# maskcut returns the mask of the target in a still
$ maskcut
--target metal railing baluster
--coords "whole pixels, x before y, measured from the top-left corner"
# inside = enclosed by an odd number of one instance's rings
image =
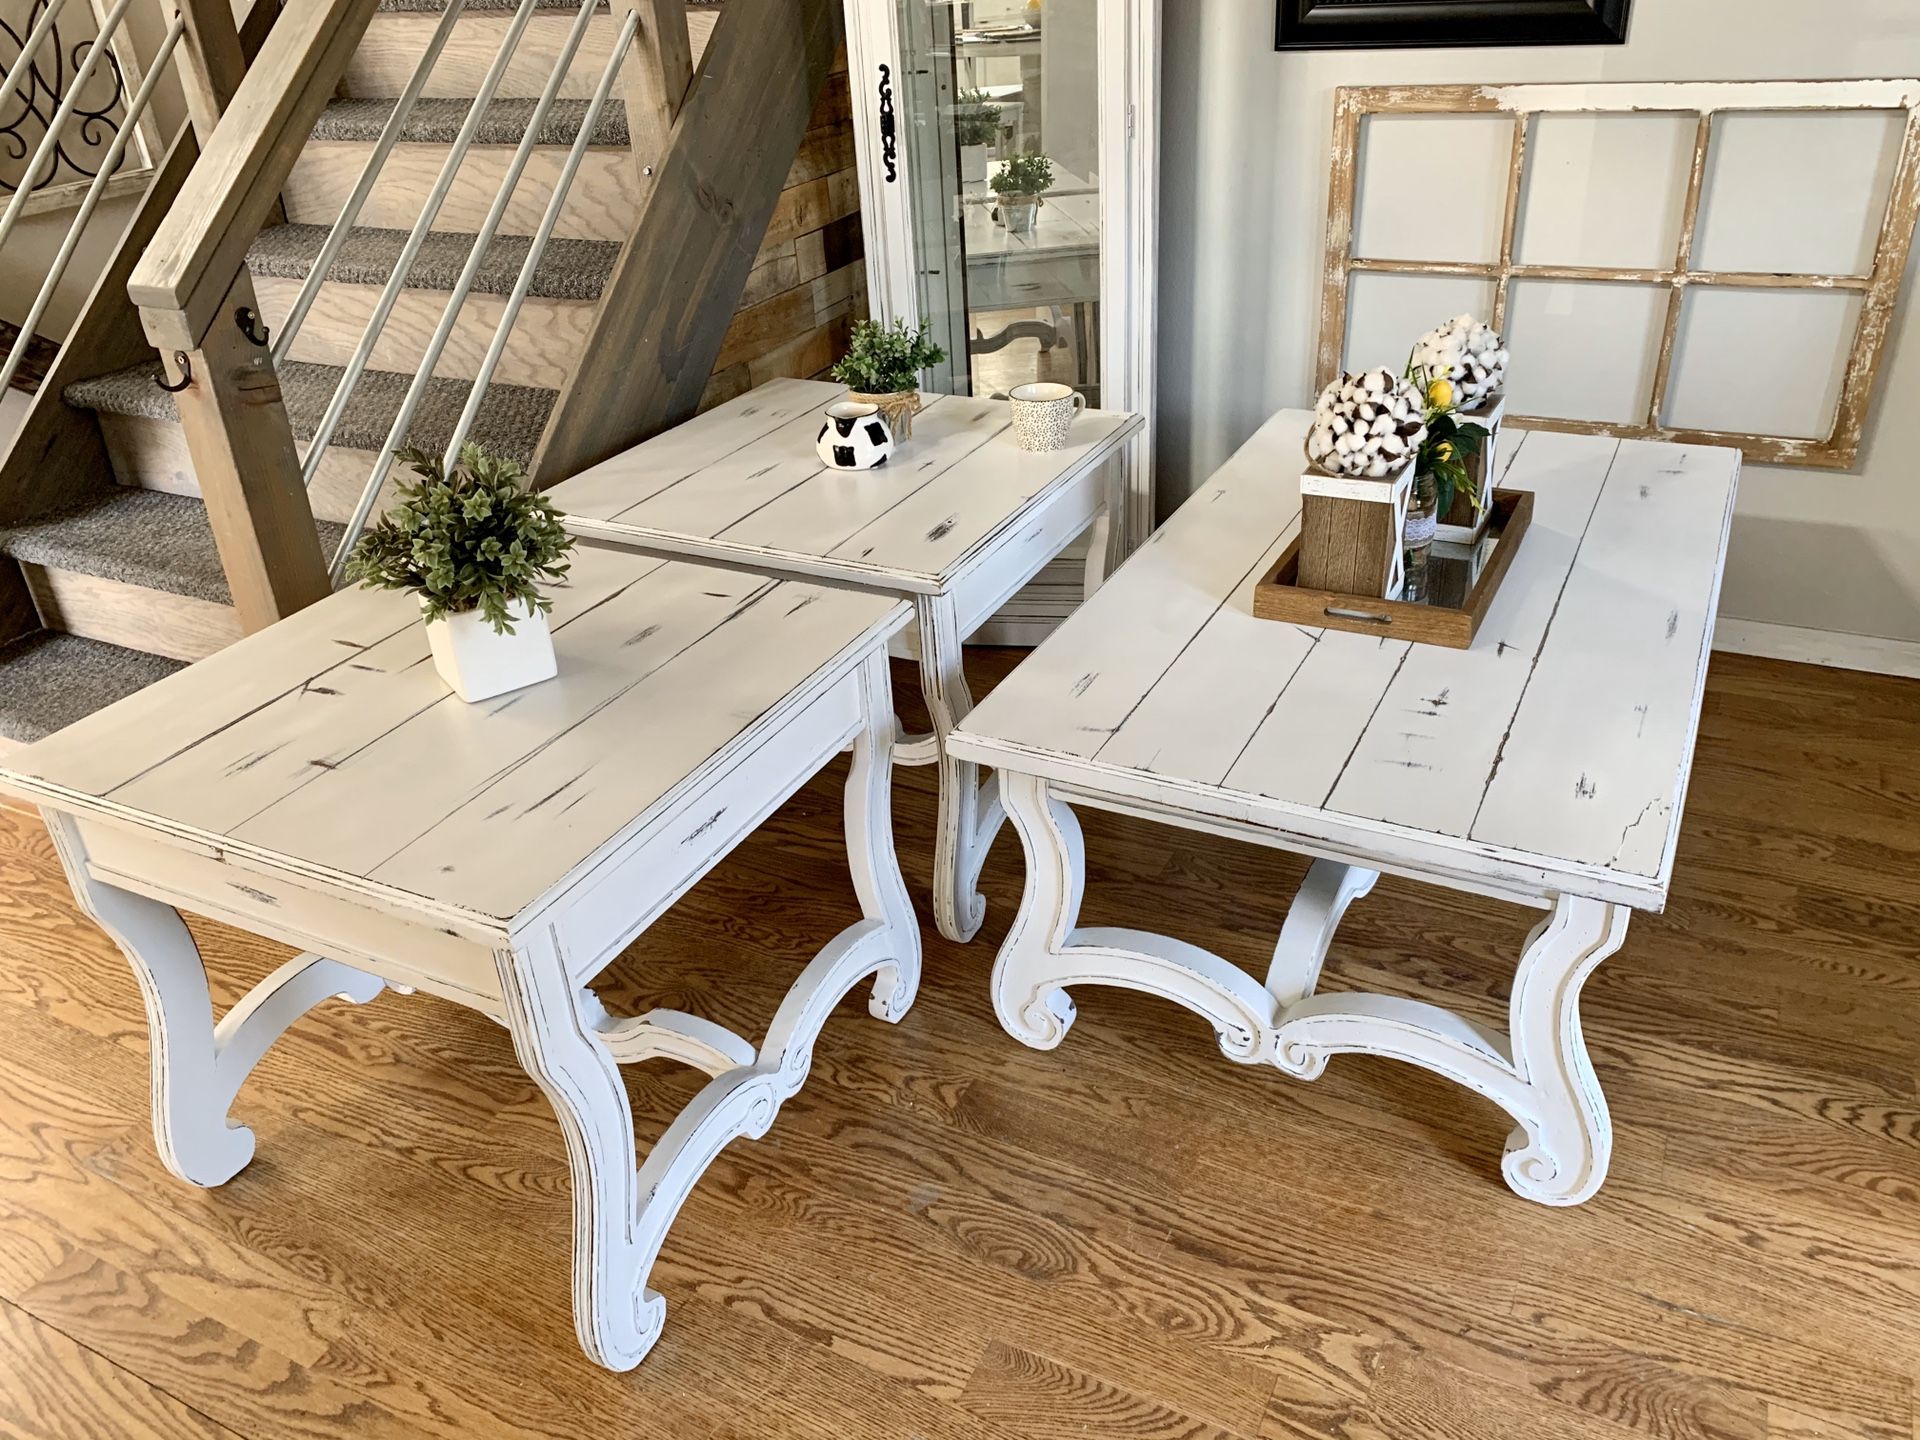
[[[536,7],[536,0],[520,0],[513,20],[483,80],[445,162],[372,313],[311,442],[303,464],[303,480],[310,488],[352,393],[370,361],[371,354],[410,271],[468,151]],[[334,578],[337,584],[339,567],[336,563]]]
[[[483,223],[475,239],[419,367],[407,391],[340,542],[329,571],[337,585],[350,554],[368,520],[395,452],[400,448],[509,203],[548,114],[598,6],[598,0],[581,0],[579,11]],[[464,156],[466,144],[457,144],[454,160]],[[470,145],[470,135],[461,138]]]
[[[271,352],[276,366],[284,362],[333,262],[352,229],[421,94],[463,10],[466,0],[448,0],[439,22],[422,57],[382,129],[370,155],[280,328]]]
[[[630,10],[593,94],[582,125],[556,183],[506,306],[445,452],[442,464],[451,469],[481,407],[487,387],[502,355],[541,258],[555,228],[600,116],[639,25],[639,13]]]
[[[133,97],[126,104],[124,119],[97,169],[59,247],[33,303],[22,322],[16,341],[0,368],[0,393],[5,391],[25,357],[37,325],[57,289],[81,237],[105,191],[107,183],[120,164],[128,144],[185,29],[185,19],[176,12]],[[104,28],[95,42],[96,51],[108,44],[114,31]],[[26,192],[27,184],[24,178],[20,195]]]

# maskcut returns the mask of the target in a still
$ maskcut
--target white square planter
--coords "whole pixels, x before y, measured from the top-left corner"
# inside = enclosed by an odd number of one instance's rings
[[[557,667],[546,613],[517,605],[510,610],[515,633],[502,635],[477,611],[451,615],[425,625],[435,666],[439,674],[461,699],[472,704],[555,677]]]

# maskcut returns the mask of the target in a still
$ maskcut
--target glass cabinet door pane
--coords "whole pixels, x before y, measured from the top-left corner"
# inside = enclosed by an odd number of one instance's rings
[[[951,360],[940,380],[957,392],[997,396],[1034,379],[1065,382],[1100,405],[1100,152],[1096,0],[899,0],[910,139],[913,213],[922,311]]]

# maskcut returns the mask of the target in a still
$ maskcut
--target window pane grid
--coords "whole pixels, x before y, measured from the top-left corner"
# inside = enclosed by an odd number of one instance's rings
[[[1492,324],[1505,331],[1514,281],[1549,281],[1663,287],[1666,291],[1658,357],[1641,424],[1512,416],[1515,425],[1613,436],[1732,445],[1757,461],[1843,469],[1853,465],[1920,208],[1920,80],[1602,85],[1343,87],[1337,93],[1317,382],[1323,386],[1339,373],[1347,336],[1349,288],[1356,273],[1463,277],[1490,281],[1494,288]],[[1878,235],[1873,267],[1867,274],[1694,270],[1692,259],[1718,116],[1780,111],[1815,114],[1879,111],[1903,115],[1904,131]],[[1693,287],[1721,287],[1787,293],[1855,292],[1864,295],[1830,432],[1825,439],[1675,428],[1664,424],[1686,294]],[[1650,111],[1692,116],[1697,124],[1674,263],[1667,268],[1516,263],[1514,250],[1525,198],[1528,146],[1539,116],[1626,114]],[[1354,222],[1359,187],[1362,121],[1369,115],[1447,115],[1493,112],[1514,116],[1498,255],[1494,261],[1387,259],[1355,255]]]

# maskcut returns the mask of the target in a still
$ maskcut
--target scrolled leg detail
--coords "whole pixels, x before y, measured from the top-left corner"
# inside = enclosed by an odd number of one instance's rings
[[[1027,875],[1020,907],[996,959],[991,984],[995,1013],[1005,1031],[1034,1049],[1058,1047],[1075,1020],[1075,1005],[1057,982],[1060,972],[1059,957],[1075,927],[1085,885],[1084,843],[1078,820],[1069,807],[1049,797],[1045,781],[1030,775],[1001,772],[1001,800],[1024,848]]]
[[[216,1027],[203,959],[185,923],[173,907],[96,878],[87,867],[84,844],[72,820],[53,811],[44,815],[79,905],[121,948],[140,986],[150,1029],[152,1113],[156,1147],[165,1166],[184,1181],[209,1188],[226,1183],[250,1162],[256,1148],[253,1131],[227,1118],[232,1104],[251,1069],[285,1030],[314,1006],[334,996],[362,1004],[382,991],[380,979],[311,953],[286,962],[245,996]]]
[[[1604,1181],[1611,1159],[1612,1131],[1609,1111],[1585,1044],[1579,1011],[1581,990],[1595,968],[1623,944],[1630,912],[1626,908],[1580,897],[1561,896],[1552,915],[1533,930],[1516,978],[1510,1004],[1511,1042],[1515,1070],[1535,1098],[1534,1116],[1523,1119],[1509,1140],[1502,1168],[1509,1185],[1520,1195],[1547,1205],[1576,1205],[1591,1197]]]
[[[984,920],[985,900],[976,889],[979,873],[993,835],[981,832],[978,765],[951,757],[946,746],[949,735],[971,711],[972,701],[964,673],[964,649],[951,596],[921,596],[917,602],[922,687],[939,742],[939,796],[932,893],[937,927],[945,937],[962,943],[973,938]]]
[[[922,955],[921,933],[895,852],[892,809],[892,758],[898,728],[892,705],[890,676],[884,652],[869,658],[861,674],[866,723],[855,739],[844,795],[844,831],[851,875],[864,919],[882,925],[891,960],[877,971],[868,1009],[875,1017],[894,1024],[906,1014],[918,992]]]
[[[596,1007],[581,1002],[584,993],[572,983],[562,949],[552,932],[539,932],[496,956],[505,1010],[517,1057],[552,1105],[565,1137],[573,1183],[573,1306],[578,1338],[589,1357],[608,1369],[627,1370],[638,1364],[655,1342],[664,1321],[665,1301],[644,1289],[645,1269],[634,1235],[639,1211],[635,1141],[629,1102],[615,1059],[598,1035]]]

